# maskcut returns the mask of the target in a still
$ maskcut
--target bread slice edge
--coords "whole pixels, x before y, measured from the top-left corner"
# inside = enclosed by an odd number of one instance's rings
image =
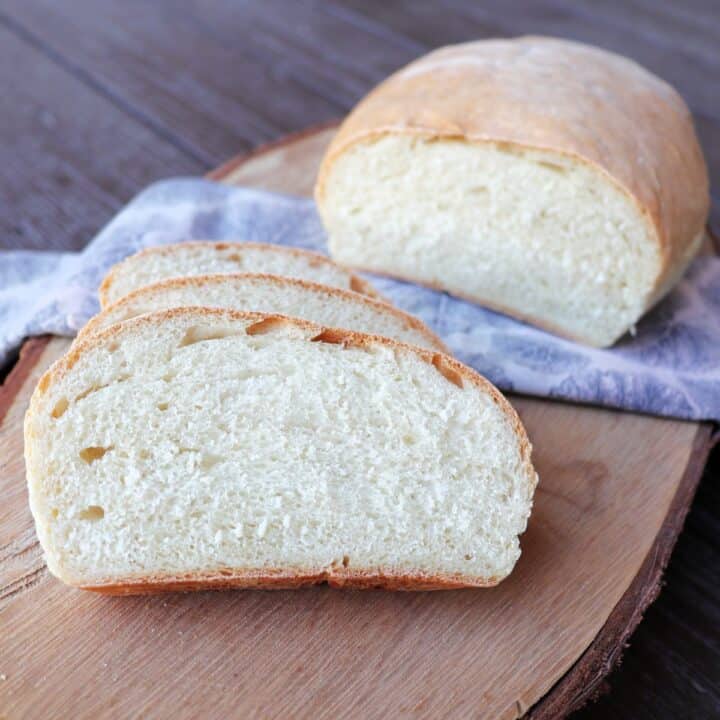
[[[339,269],[348,276],[351,290],[383,301],[377,292],[370,283],[323,254],[309,250],[268,243],[236,241],[189,240],[171,244],[154,246],[145,248],[124,258],[109,269],[99,286],[98,295],[102,310],[114,302],[110,300],[111,289],[125,263],[153,255],[163,255],[171,254],[180,246],[184,249],[206,249],[216,251],[220,251],[237,247],[239,251],[243,248],[293,255],[310,261],[333,266]]]
[[[99,330],[104,318],[112,311],[129,305],[138,299],[148,296],[163,289],[180,288],[190,286],[200,287],[208,283],[219,283],[229,280],[237,279],[258,280],[287,287],[296,287],[364,305],[393,316],[404,323],[407,327],[423,335],[428,344],[433,346],[445,354],[450,354],[449,350],[440,338],[424,323],[417,317],[373,296],[299,278],[293,278],[267,273],[223,273],[171,278],[147,285],[135,290],[106,306],[79,331],[75,342]]]

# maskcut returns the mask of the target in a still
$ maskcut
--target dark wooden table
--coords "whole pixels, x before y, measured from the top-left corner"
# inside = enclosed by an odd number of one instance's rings
[[[553,34],[586,41],[631,56],[676,86],[692,107],[714,185],[712,223],[717,234],[720,224],[720,0],[682,2],[650,0],[473,2],[469,0],[441,2],[374,0],[299,1],[141,0],[1,0],[0,11],[0,248],[80,249],[133,194],[155,179],[176,175],[199,175],[236,154],[291,131],[343,115],[366,91],[391,71],[434,46],[484,37],[532,33]],[[666,575],[666,587],[633,637],[622,664],[607,680],[608,692],[575,718],[720,718],[720,454],[714,453]]]

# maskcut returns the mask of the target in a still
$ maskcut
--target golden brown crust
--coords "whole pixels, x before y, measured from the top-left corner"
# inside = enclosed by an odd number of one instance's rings
[[[307,250],[266,243],[252,242],[221,242],[198,240],[191,240],[182,242],[146,248],[133,254],[111,267],[101,283],[98,292],[100,304],[103,309],[110,305],[109,293],[118,273],[126,262],[134,261],[141,257],[146,257],[150,255],[171,255],[179,246],[183,248],[201,248],[207,250],[211,249],[218,252],[230,249],[253,249],[292,255],[306,259],[310,265],[328,265],[339,269],[348,276],[349,286],[353,291],[376,298],[381,300],[371,284],[356,275],[351,271],[337,264],[327,257],[319,253]]]
[[[405,328],[414,330],[423,335],[427,343],[446,353],[450,352],[439,337],[434,333],[418,318],[384,301],[353,291],[325,285],[301,279],[262,273],[229,273],[225,274],[213,274],[173,278],[148,285],[131,292],[105,308],[82,328],[77,337],[79,339],[98,330],[102,325],[107,315],[116,310],[130,305],[136,301],[164,289],[188,287],[206,287],[213,284],[221,284],[238,280],[261,281],[278,286],[292,286],[304,289],[330,297],[364,305],[379,312],[392,315],[405,324]]]
[[[628,195],[648,221],[650,232],[656,237],[662,256],[662,267],[650,305],[660,296],[675,268],[686,260],[687,250],[705,225],[709,206],[708,173],[687,106],[672,87],[628,59],[583,44],[551,38],[526,37],[509,40],[482,41],[441,48],[401,69],[370,93],[350,114],[331,143],[322,164],[316,187],[316,200],[322,205],[326,180],[334,161],[352,145],[395,133],[431,139],[453,139],[559,153],[594,167]]]
[[[537,476],[531,462],[531,445],[517,413],[507,400],[490,382],[473,370],[449,356],[401,343],[384,337],[325,327],[303,320],[278,315],[199,307],[182,307],[143,315],[108,327],[80,340],[43,375],[31,400],[26,419],[26,448],[30,422],[42,395],[63,378],[84,354],[98,347],[115,344],[145,325],[157,325],[175,318],[192,318],[194,323],[212,319],[245,322],[244,330],[251,335],[253,326],[265,325],[270,332],[289,327],[304,331],[307,342],[324,342],[368,350],[380,346],[400,353],[411,354],[433,366],[451,384],[469,382],[486,394],[505,415],[517,437],[523,467],[530,496],[537,483]],[[294,587],[325,582],[336,587],[378,587],[397,590],[423,590],[489,586],[499,583],[499,578],[473,578],[460,575],[432,575],[353,570],[340,567],[318,571],[314,574],[264,571],[265,572],[229,570],[230,574],[212,573],[129,578],[98,583],[83,588],[111,594],[127,594],[230,587]]]
[[[500,582],[500,578],[470,578],[460,575],[430,575],[423,573],[396,573],[380,571],[353,571],[344,569],[339,570],[319,571],[315,573],[299,572],[291,575],[287,571],[269,570],[262,573],[231,571],[210,573],[147,577],[133,577],[122,580],[114,579],[106,583],[77,586],[82,589],[110,595],[130,595],[229,589],[270,589],[285,590],[320,584],[326,584],[333,588],[362,589],[382,589],[396,591],[426,591],[486,587],[492,587]]]

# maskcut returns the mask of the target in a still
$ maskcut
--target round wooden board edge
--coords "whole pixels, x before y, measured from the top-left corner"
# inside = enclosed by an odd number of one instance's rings
[[[601,694],[603,680],[619,662],[626,644],[648,608],[657,597],[662,586],[662,577],[689,510],[709,454],[718,436],[714,436],[712,423],[699,423],[689,461],[662,526],[640,570],[593,641],[570,669],[540,700],[527,710],[525,717],[529,720],[547,720],[565,717]],[[40,358],[50,339],[50,335],[27,339],[22,346],[18,360],[0,386],[0,421],[1,425],[18,392]],[[242,165],[253,159],[336,126],[339,121],[330,121],[284,137],[233,158],[208,174],[206,178],[219,181],[236,171]]]
[[[246,153],[235,156],[218,167],[205,175],[207,179],[221,182],[243,165],[261,156],[277,150],[335,127],[339,126],[341,121],[336,119],[313,125],[305,129],[285,135],[275,140],[258,146]]]
[[[0,428],[13,402],[15,398],[38,361],[51,339],[49,335],[27,338],[21,346],[17,361],[8,373],[4,381],[0,382]]]
[[[662,526],[640,569],[596,637],[576,662],[548,693],[529,710],[526,716],[529,720],[553,720],[563,718],[599,697],[609,688],[603,686],[603,681],[619,663],[632,635],[649,607],[658,597],[662,586],[663,575],[690,508],[711,450],[718,439],[711,423],[699,423],[689,460]]]

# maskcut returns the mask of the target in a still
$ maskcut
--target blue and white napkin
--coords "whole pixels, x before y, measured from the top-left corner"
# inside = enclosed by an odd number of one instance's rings
[[[416,285],[373,276],[369,278],[381,294],[395,305],[422,318],[443,339],[455,355],[504,390],[680,418],[720,421],[720,259],[711,257],[697,258],[678,287],[638,325],[636,336],[624,338],[611,349],[601,350],[583,347],[475,305]],[[144,247],[192,239],[260,241],[325,251],[326,239],[312,201],[248,189],[234,188],[199,179],[173,179],[150,186],[121,211],[81,253],[0,252],[0,365],[25,337],[47,333],[71,336],[99,309],[96,296],[98,285],[111,264]]]

